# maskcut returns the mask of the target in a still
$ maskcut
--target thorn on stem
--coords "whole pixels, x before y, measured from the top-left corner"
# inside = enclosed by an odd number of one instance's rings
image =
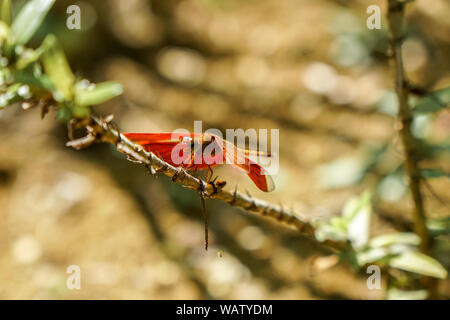
[[[237,197],[238,184],[237,186],[236,184],[235,189],[233,193],[233,198],[231,202],[230,201],[230,205],[232,205],[232,206],[236,203]]]
[[[253,198],[248,190],[246,190],[246,192],[248,196],[251,200],[251,205],[247,208],[245,209],[248,210],[252,210],[256,208],[256,206],[255,202]]]
[[[158,173],[163,172],[163,173],[167,171],[168,167],[167,164],[163,163],[165,164],[161,167],[162,168],[156,169],[156,173]]]
[[[102,120],[106,123],[109,124],[113,121],[114,117],[114,115],[112,114],[108,115]]]
[[[263,210],[261,214],[262,216],[266,216],[268,212],[267,211],[268,208],[265,206],[264,205]]]
[[[148,164],[145,164],[145,166],[147,170],[151,175],[155,175],[157,173],[153,166]]]
[[[283,206],[280,200],[279,204],[280,208],[279,216],[277,218],[278,221],[281,221],[283,218],[284,207]]]
[[[127,160],[134,163],[140,163],[142,162],[138,160],[131,155],[127,155]]]
[[[174,175],[172,177],[172,181],[175,182],[176,182],[181,174],[183,174],[184,176],[185,172],[183,169],[184,168],[178,168]]]

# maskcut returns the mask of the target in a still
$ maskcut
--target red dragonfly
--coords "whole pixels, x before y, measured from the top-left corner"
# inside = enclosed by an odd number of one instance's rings
[[[176,167],[181,167],[188,171],[205,169],[209,169],[212,176],[212,170],[211,168],[225,163],[230,164],[246,172],[250,178],[261,191],[268,192],[273,191],[275,187],[273,180],[266,170],[257,163],[249,158],[250,155],[256,155],[270,157],[270,154],[257,151],[238,148],[232,143],[216,135],[205,133],[123,133],[128,139],[139,144],[147,151],[152,152],[161,159],[170,164]]]

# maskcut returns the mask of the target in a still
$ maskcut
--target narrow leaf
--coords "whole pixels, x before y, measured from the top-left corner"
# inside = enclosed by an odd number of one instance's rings
[[[441,109],[450,107],[450,87],[449,87],[431,93],[426,95],[419,99],[415,105],[414,112],[424,113],[435,112]]]
[[[327,240],[345,241],[347,240],[347,236],[345,231],[344,231],[339,227],[330,223],[322,223],[317,225],[316,229],[315,234],[316,239],[320,242]]]
[[[357,252],[356,256],[357,256],[358,265],[363,266],[369,263],[379,262],[381,260],[391,255],[390,250],[387,248],[380,247],[382,248],[371,248],[367,250]]]
[[[1,10],[1,20],[8,25],[12,24],[11,23],[11,17],[12,13],[11,0],[3,0]]]
[[[0,94],[0,109],[1,109],[9,105],[23,100],[30,97],[30,91],[28,86],[21,83],[16,83],[14,84],[13,84],[7,88],[6,92]]]
[[[43,47],[42,46],[35,50],[29,49],[24,50],[24,52],[20,55],[18,61],[17,59],[16,65],[17,69],[21,70],[26,68],[30,64],[35,62],[40,59],[40,58],[45,51]]]
[[[402,290],[395,288],[390,288],[387,293],[387,300],[425,300],[428,296],[428,292],[425,290],[418,290],[410,291]]]
[[[435,219],[428,219],[427,223],[427,227],[432,236],[446,235],[450,235],[450,217],[445,217],[447,218]]]
[[[59,43],[54,35],[50,35],[45,38],[43,45],[46,50],[42,56],[42,62],[46,73],[58,92],[54,92],[54,97],[57,101],[70,100],[73,98],[73,87],[75,80],[74,76],[67,61],[65,54]]]
[[[52,6],[56,0],[32,0],[27,2],[14,20],[12,24],[11,31],[14,38],[17,44],[26,44],[31,38],[35,33],[41,24],[43,20]]]
[[[96,84],[92,84],[86,87],[79,88],[78,85],[75,92],[75,103],[81,106],[90,106],[100,104],[109,100],[123,93],[123,89],[119,82],[111,81],[105,82]]]
[[[30,86],[38,88],[44,90],[49,91],[53,91],[54,87],[51,81],[44,75],[42,75],[38,77],[28,74],[30,73],[19,71],[14,71],[13,74],[14,81],[30,85]]]
[[[426,179],[430,179],[437,178],[446,177],[450,178],[450,174],[446,173],[439,169],[431,168],[421,169],[421,176]]]
[[[3,40],[7,38],[9,32],[9,28],[7,24],[5,22],[1,21],[0,22],[0,43],[4,41]]]
[[[444,279],[447,277],[447,272],[445,268],[436,260],[428,256],[418,252],[411,251],[407,251],[400,255],[391,259],[389,262],[389,266],[399,269],[423,275],[437,278]]]
[[[373,238],[369,241],[369,247],[374,248],[386,247],[397,244],[404,244],[409,245],[416,246],[420,244],[420,238],[414,233],[392,233],[388,234],[384,234]]]
[[[371,212],[372,211],[371,204],[371,192],[364,192],[359,198],[355,198],[349,201],[345,207],[343,211],[343,218],[347,220],[347,229],[348,239],[352,241],[353,246],[357,248],[364,246],[367,242],[369,237]]]

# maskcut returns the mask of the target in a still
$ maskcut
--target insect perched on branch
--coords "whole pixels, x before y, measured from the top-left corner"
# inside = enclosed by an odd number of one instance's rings
[[[257,151],[238,148],[234,144],[223,139],[216,135],[204,133],[175,133],[123,133],[128,139],[141,145],[145,150],[153,153],[164,161],[176,167],[191,171],[209,169],[210,175],[208,182],[212,177],[212,169],[210,168],[223,164],[229,164],[246,172],[250,178],[260,190],[267,192],[274,191],[274,183],[267,171],[256,162],[250,159],[250,155],[270,157],[270,154]],[[201,192],[200,196],[205,224],[205,251],[208,247],[208,221],[204,196]]]
[[[163,160],[172,165],[190,171],[209,169],[212,177],[212,167],[224,164],[229,164],[244,171],[259,189],[265,192],[273,191],[275,187],[273,180],[266,170],[256,162],[251,159],[252,154],[254,156],[271,157],[271,154],[258,151],[238,148],[232,143],[213,134],[203,133],[174,133],[122,133],[129,139],[141,145],[146,151],[150,151]]]

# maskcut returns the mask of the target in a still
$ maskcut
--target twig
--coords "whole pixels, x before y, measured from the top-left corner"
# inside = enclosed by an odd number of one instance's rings
[[[206,183],[202,180],[188,173],[165,162],[152,153],[145,150],[139,145],[134,143],[128,139],[112,126],[109,122],[95,116],[91,116],[91,122],[85,126],[88,132],[88,137],[84,137],[76,140],[69,141],[66,145],[78,150],[83,148],[92,144],[93,136],[96,142],[105,142],[110,143],[116,146],[117,150],[125,154],[130,158],[143,164],[148,168],[152,168],[156,172],[160,172],[171,178],[175,182],[180,184],[189,189],[201,192],[204,198],[223,200],[232,206],[241,208],[254,214],[271,218],[298,231],[303,235],[315,240],[315,227],[309,222],[301,220],[296,214],[290,213],[280,206],[255,198],[250,195],[245,195],[237,191],[231,192],[224,190],[225,182],[221,181]],[[349,247],[349,243],[344,241],[327,240],[321,243],[323,246],[335,252],[343,251]]]
[[[404,147],[405,161],[405,167],[409,182],[409,186],[414,203],[414,227],[415,231],[421,240],[420,245],[420,250],[424,253],[430,255],[432,244],[432,239],[429,234],[426,225],[426,217],[423,197],[421,191],[421,176],[418,164],[418,153],[416,149],[416,142],[412,134],[411,127],[413,119],[408,101],[409,91],[404,71],[402,55],[402,45],[405,37],[404,32],[404,21],[405,5],[410,1],[388,0],[388,11],[387,16],[389,24],[390,45],[392,52],[392,62],[394,67],[395,77],[395,88],[399,102],[398,119],[400,123],[400,137]],[[436,279],[429,277],[422,277],[422,283],[428,290],[429,294],[428,298],[433,299],[437,297],[437,283]]]
[[[414,202],[414,219],[415,231],[421,239],[420,247],[422,252],[429,253],[431,245],[431,240],[426,227],[426,218],[423,197],[421,191],[421,177],[418,165],[418,160],[415,140],[411,132],[412,116],[408,100],[408,89],[406,85],[402,56],[402,45],[404,38],[403,28],[404,24],[404,8],[407,2],[395,0],[388,0],[388,14],[390,41],[392,52],[392,62],[394,66],[395,74],[395,87],[399,102],[398,119],[400,123],[400,137],[404,147],[405,161],[405,166],[409,181],[409,186]]]

